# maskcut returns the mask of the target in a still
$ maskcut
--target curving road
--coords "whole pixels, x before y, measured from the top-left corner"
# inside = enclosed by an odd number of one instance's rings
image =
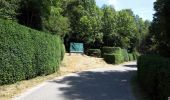
[[[38,86],[34,88],[29,90],[25,93],[24,93],[19,96],[14,98],[14,100],[136,100],[133,94],[130,83],[131,81],[131,77],[135,74],[137,70],[135,62],[131,62],[124,64],[115,66],[107,68],[100,68],[75,74],[72,74],[65,76],[49,81],[45,82]]]

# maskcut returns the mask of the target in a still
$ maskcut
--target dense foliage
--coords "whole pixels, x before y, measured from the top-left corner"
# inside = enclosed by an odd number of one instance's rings
[[[20,0],[0,0],[0,18],[6,19],[15,20],[17,15],[18,15],[17,11],[18,11]]]
[[[119,47],[103,47],[102,51],[103,57],[106,62],[110,64],[119,64],[123,62],[124,62],[124,57],[123,50]]]
[[[0,19],[0,70],[0,85],[5,84],[14,83],[21,80],[28,79],[41,75],[48,75],[58,70],[61,59],[63,59],[64,53],[62,42],[59,36],[41,32],[27,28],[11,21],[3,20]]]
[[[128,51],[126,49],[122,49],[122,54],[124,58],[125,63],[126,62],[130,61],[129,58]]]
[[[26,26],[36,29],[41,30],[47,32],[49,32],[53,34],[57,34],[61,36],[62,37],[64,37],[67,32],[68,34],[69,28],[69,23],[68,18],[65,17],[60,14],[63,12],[62,5],[62,1],[60,0],[26,0],[21,0],[19,9],[18,10],[19,13],[17,17],[19,23]]]
[[[135,52],[131,53],[127,53],[129,52],[125,49],[121,49],[120,47],[103,47],[102,51],[102,55],[105,61],[110,64],[119,64],[123,62],[125,62],[137,60],[138,56],[139,58],[139,53]]]
[[[123,62],[122,55],[123,54],[118,54],[114,53],[110,54],[105,53],[104,55],[104,59],[107,63],[112,64],[119,64]]]
[[[66,46],[66,51],[69,51],[70,42],[80,42],[84,43],[85,51],[92,55],[97,53],[97,56],[103,56],[109,54],[109,60],[115,59],[113,63],[120,63],[124,61],[133,60],[137,58],[133,52],[139,51],[145,51],[145,48],[151,48],[147,44],[147,40],[150,42],[147,37],[149,37],[148,34],[150,23],[149,21],[145,21],[141,18],[133,13],[133,11],[129,9],[125,9],[120,11],[116,11],[113,6],[104,5],[100,9],[96,4],[95,0],[0,0],[0,19],[4,19],[11,20],[23,25],[23,26],[7,21],[2,20],[0,28],[1,35],[0,36],[1,40],[0,45],[2,48],[1,52],[2,56],[7,58],[2,58],[4,63],[1,65],[6,64],[3,68],[10,68],[6,70],[10,70],[12,74],[4,75],[3,80],[7,79],[4,83],[8,83],[8,80],[12,77],[12,83],[18,80],[27,79],[34,77],[38,75],[47,74],[54,72],[58,67],[59,62],[63,59],[65,48]],[[20,70],[17,72],[14,71],[21,66]],[[65,46],[60,44],[64,41]],[[28,28],[39,30],[39,31],[32,30]],[[28,72],[21,70],[25,70],[26,67]],[[88,51],[86,51],[91,48],[95,48]],[[121,47],[119,48],[111,48],[113,47]],[[12,25],[7,25],[8,22]],[[42,31],[46,33],[38,32]],[[13,77],[16,74],[17,77]],[[34,68],[39,68],[35,70]]]
[[[170,19],[169,15],[170,11],[169,8],[170,10],[170,1],[168,0],[157,0],[154,4],[154,8],[156,12],[154,15],[154,18],[152,23],[151,32],[153,35],[151,36],[153,36],[155,40],[153,44],[157,44],[153,46],[156,46],[156,51],[158,51],[158,53],[164,56],[166,56],[170,57],[170,52],[169,54],[170,48],[170,26],[169,22],[170,24]]]
[[[146,52],[143,52],[151,55],[147,55],[141,56],[138,60],[138,77],[140,82],[143,87],[149,94],[152,98],[154,100],[167,100],[167,99],[170,95],[170,65],[170,59],[168,58],[163,58],[166,57],[170,57],[170,52],[169,54],[170,48],[170,24],[169,26],[170,20],[169,14],[170,12],[170,1],[168,0],[156,0],[156,2],[154,4],[155,13],[154,16],[152,24],[151,22],[151,27],[149,28],[150,32],[150,34],[146,35],[146,37],[143,41],[141,46],[141,50]],[[158,55],[162,55],[160,56],[154,56],[155,54]],[[163,56],[165,57],[160,57]]]
[[[102,39],[103,35],[100,31],[101,29],[101,19],[102,13],[100,9],[96,5],[95,0],[72,0],[68,1],[64,14],[66,16],[69,18],[71,31],[70,32],[65,38],[65,43],[68,50],[69,46],[69,42],[82,42],[84,43],[86,48],[90,48],[94,46],[95,48],[99,48],[101,43],[102,43]]]
[[[106,53],[109,54],[116,53],[120,53],[121,52],[121,48],[119,47],[106,47],[106,46],[102,48],[102,54]]]
[[[130,9],[120,10],[122,11],[116,11],[113,6],[104,5],[101,9],[96,4],[95,0],[39,0],[0,0],[0,18],[13,19],[11,20],[15,19],[21,24],[38,30],[60,35],[64,39],[67,51],[69,51],[69,42],[83,42],[85,45],[85,50],[88,50],[90,48],[94,48],[99,49],[104,46],[108,46],[119,47],[130,50],[131,52],[140,49],[140,44],[143,40],[148,31],[149,24],[145,24],[145,22],[140,17],[135,15]],[[151,22],[145,21],[149,23]]]
[[[146,34],[148,34],[148,29],[149,25],[144,22],[140,17],[135,15],[130,9],[120,10],[122,11],[117,11],[111,6],[105,5],[101,8],[98,8],[94,0],[69,0],[67,4],[66,8],[64,12],[64,16],[66,16],[69,18],[71,29],[70,34],[68,34],[65,38],[65,42],[67,50],[69,47],[69,42],[83,42],[85,45],[85,49],[92,48],[100,48],[104,46],[108,46],[119,47],[130,50],[130,51],[134,51],[139,49],[141,41],[142,41]],[[147,21],[145,21],[149,23],[151,22]]]
[[[170,60],[169,58],[165,58],[158,56],[149,55],[145,55],[140,57],[139,56],[138,63],[138,78],[142,86],[149,94],[152,98],[152,100],[167,100],[167,99],[170,95],[170,64]]]
[[[124,59],[121,48],[119,47],[103,47],[102,50],[103,57],[106,62],[110,64],[118,64],[123,62],[124,60]]]
[[[89,56],[97,57],[101,57],[101,50],[99,49],[88,49],[86,54]]]
[[[146,36],[142,43],[141,48],[142,51],[146,51],[143,53],[151,54],[142,56],[138,59],[138,78],[140,82],[142,87],[148,92],[152,99],[153,100],[167,100],[167,99],[170,95],[170,65],[170,59],[168,58],[163,58],[166,57],[170,57],[169,50],[170,52],[170,34],[169,36],[170,30],[170,24],[169,26],[170,19],[169,15],[170,11],[169,12],[170,6],[170,1],[168,0],[156,0],[156,2],[154,4],[155,13],[154,16],[152,24],[151,22],[151,27],[149,28],[150,32],[150,34],[146,35]],[[155,56],[155,54],[158,55],[162,55],[160,56]],[[165,57],[160,57],[163,56]]]

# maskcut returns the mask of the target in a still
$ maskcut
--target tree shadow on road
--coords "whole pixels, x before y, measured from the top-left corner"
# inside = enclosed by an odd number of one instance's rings
[[[113,70],[114,71],[96,72],[98,71],[94,72],[90,71],[86,72],[78,73],[78,75],[74,76],[68,76],[61,80],[56,80],[50,81],[59,84],[66,84],[69,86],[67,87],[63,87],[59,88],[62,93],[64,94],[62,94],[66,100],[136,100],[133,95],[132,92],[132,90],[130,84],[131,78],[136,72],[137,71],[133,70],[115,71]]]
[[[138,66],[136,65],[123,65],[127,67],[135,68]]]

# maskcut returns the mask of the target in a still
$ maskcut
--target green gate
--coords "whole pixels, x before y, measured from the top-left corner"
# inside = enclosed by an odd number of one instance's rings
[[[70,43],[70,53],[84,53],[84,47],[83,43]]]

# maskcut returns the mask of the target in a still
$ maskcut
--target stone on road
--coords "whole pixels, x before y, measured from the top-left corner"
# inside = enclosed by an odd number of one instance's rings
[[[111,67],[107,68],[100,68],[92,70],[86,71],[80,73],[72,74],[62,77],[46,82],[45,82],[39,86],[34,88],[19,96],[14,98],[14,100],[136,100],[133,94],[131,84],[131,80],[132,76],[136,73],[137,68],[136,67],[136,63],[134,62],[130,62],[132,63],[128,63]]]

